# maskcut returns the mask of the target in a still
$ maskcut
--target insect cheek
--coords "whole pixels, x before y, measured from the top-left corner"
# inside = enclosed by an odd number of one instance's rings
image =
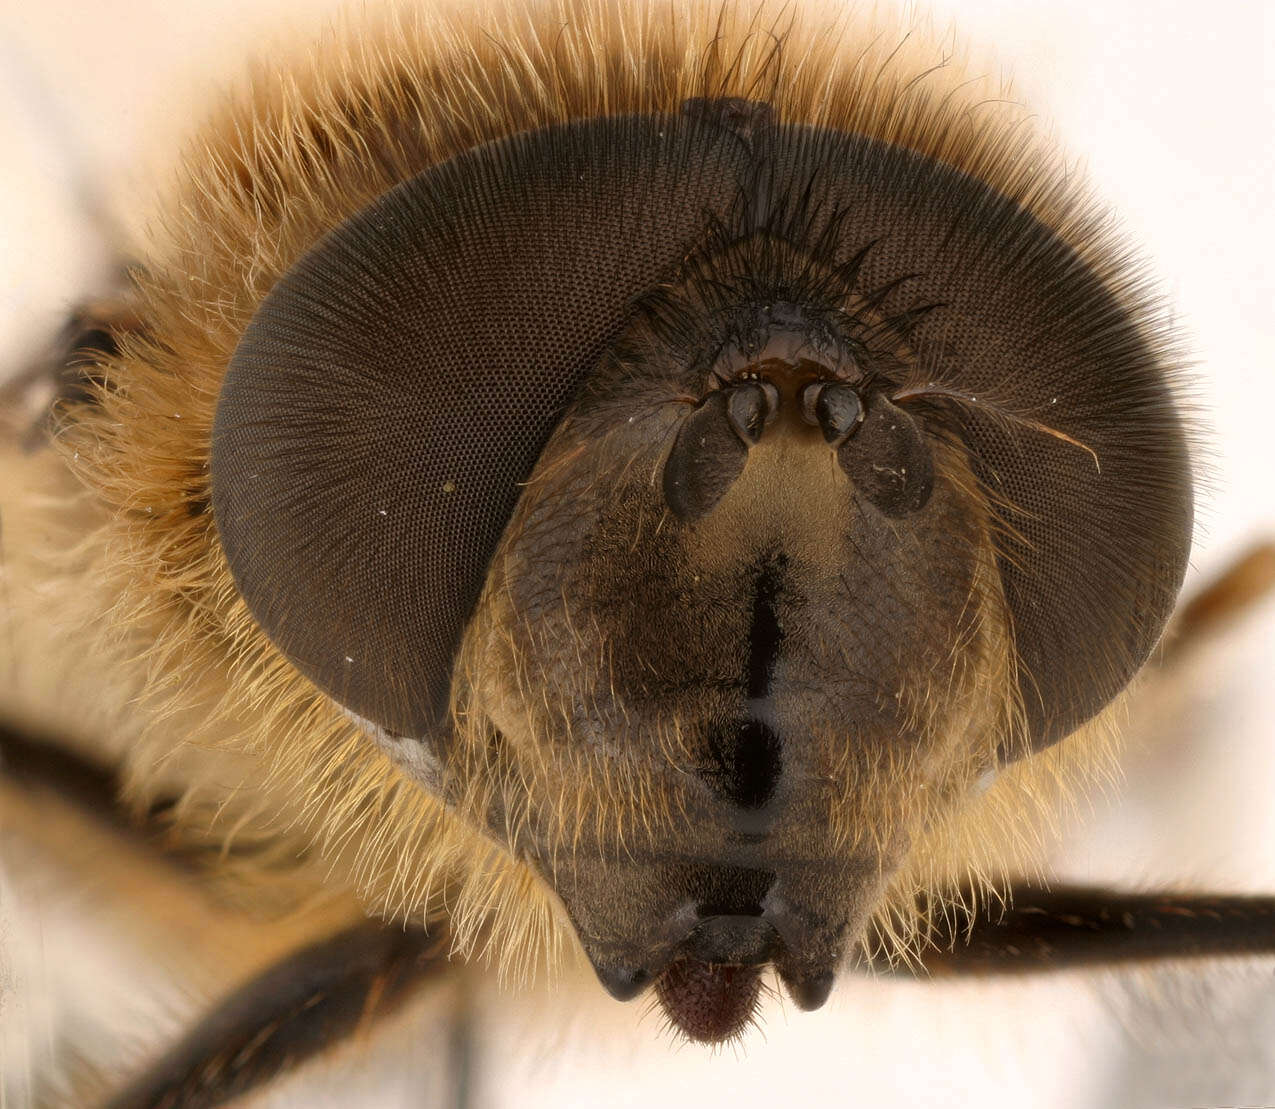
[[[520,843],[560,900],[605,988],[625,1000],[651,985],[674,1022],[690,1037],[719,1041],[747,1024],[763,968],[772,966],[797,1004],[820,1004],[913,840],[917,783],[944,781],[953,761],[963,766],[967,675],[951,675],[951,651],[971,633],[970,597],[985,538],[957,484],[944,478],[924,505],[892,522],[837,464],[838,439],[802,422],[794,388],[786,391],[792,428],[766,427],[749,447],[730,418],[730,389],[716,389],[699,409],[749,455],[716,503],[687,521],[669,517],[667,471],[678,447],[665,448],[695,417],[674,405],[642,422],[615,418],[604,435],[583,403],[547,447],[496,557],[474,627],[475,716],[486,714],[506,736],[528,803]],[[815,413],[873,432],[841,401]],[[939,702],[917,687],[938,673],[948,696]]]

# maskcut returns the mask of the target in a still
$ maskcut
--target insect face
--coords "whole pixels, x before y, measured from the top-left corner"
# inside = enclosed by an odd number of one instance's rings
[[[729,98],[686,100],[675,113],[578,121],[478,147],[408,182],[348,221],[283,277],[244,334],[222,387],[213,434],[213,509],[232,571],[255,617],[297,666],[359,719],[461,817],[487,830],[554,888],[605,985],[625,997],[656,977],[671,1020],[699,1039],[731,1035],[749,1016],[758,967],[772,962],[799,1003],[816,1005],[910,857],[932,853],[931,834],[995,763],[1050,744],[1097,712],[1128,679],[1154,641],[1180,579],[1190,511],[1181,434],[1154,356],[1093,272],[1042,223],[986,186],[897,147],[777,120],[770,105]],[[1075,529],[1112,548],[1108,576],[1084,578]],[[1129,511],[1143,516],[1141,532],[1121,533]]]
[[[988,542],[964,460],[888,402],[886,380],[869,378],[847,355],[858,320],[846,314],[844,334],[806,318],[824,305],[783,301],[799,283],[775,272],[767,301],[756,304],[765,254],[802,261],[790,250],[755,250],[742,287],[712,259],[705,265],[729,311],[714,314],[676,288],[659,305],[697,322],[721,320],[675,352],[657,339],[645,314],[622,336],[546,448],[496,557],[462,673],[474,683],[463,716],[487,721],[492,764],[510,786],[526,850],[561,896],[589,957],[610,992],[626,998],[658,976],[665,1012],[690,1035],[712,1040],[736,1032],[750,1013],[757,974],[740,971],[773,962],[798,1005],[817,1006],[916,837],[923,837],[929,802],[958,792],[996,760],[986,723],[1007,694],[1004,642],[989,634],[981,585],[991,570]],[[837,406],[802,404],[814,390],[845,396],[846,427],[828,430]],[[894,463],[893,481],[873,478]]]
[[[983,781],[1078,732],[1118,697],[1158,639],[1183,577],[1192,518],[1191,476],[1162,321],[1100,219],[1007,116],[978,114],[995,97],[927,84],[929,70],[784,10],[646,5],[577,4],[411,24],[292,83],[265,84],[225,113],[186,172],[169,243],[137,277],[138,327],[122,339],[92,400],[72,413],[62,444],[106,518],[93,537],[93,574],[142,647],[124,667],[148,722],[199,718],[197,741],[263,768],[263,784],[214,799],[334,860],[332,883],[390,918],[448,919],[460,952],[567,921],[606,989],[625,999],[650,986],[674,1025],[697,1040],[721,1042],[749,1023],[767,966],[801,1008],[822,1004],[837,969],[880,932],[922,930],[916,905],[978,871],[979,846],[958,835]],[[165,757],[129,752],[131,776],[159,782]],[[216,761],[177,792],[222,780]]]

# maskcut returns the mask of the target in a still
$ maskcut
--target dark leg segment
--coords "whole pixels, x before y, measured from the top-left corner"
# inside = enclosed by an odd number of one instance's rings
[[[60,331],[50,342],[46,352],[0,387],[0,411],[7,409],[25,413],[23,447],[32,451],[43,445],[54,422],[54,412],[63,407],[93,403],[98,389],[110,387],[103,364],[118,356],[122,337],[144,335],[144,328],[137,314],[124,298],[128,294],[122,273],[118,298],[86,302],[73,309]]]
[[[425,981],[448,973],[448,936],[442,928],[430,933],[367,921],[289,953],[232,994],[203,1019],[144,1074],[106,1102],[107,1109],[200,1109],[224,1104],[340,1043],[393,1012]],[[155,820],[133,820],[118,804],[117,775],[19,727],[0,720],[0,775],[26,793],[47,793],[143,848],[151,861],[181,867],[181,858],[159,848]],[[438,1044],[440,1068],[452,1067],[457,1083],[463,1083],[469,1064],[454,1053],[472,1051],[467,1029],[452,1029],[458,1038],[449,1061],[448,1044]],[[149,816],[157,817],[166,806],[161,802]],[[457,1102],[463,1104],[464,1089],[457,1089]]]
[[[60,746],[50,736],[34,734],[31,730],[0,719],[0,773],[25,789],[43,789],[55,794],[67,803],[124,833],[132,835],[144,834],[136,821],[131,821],[119,803],[119,782],[112,771],[88,761]]]
[[[105,1109],[202,1109],[222,1105],[345,1040],[392,1012],[424,981],[447,972],[447,934],[392,928],[369,921],[293,953],[232,994],[136,1081],[107,1101]]]
[[[1158,660],[1163,665],[1173,665],[1202,641],[1252,611],[1275,590],[1275,543],[1263,542],[1255,545],[1236,559],[1219,575],[1200,589],[1177,610],[1162,642]]]
[[[1039,972],[1089,966],[1113,966],[1130,962],[1237,955],[1275,955],[1275,897],[1161,893],[1128,893],[1108,889],[1065,886],[1050,890],[1024,886],[1014,888],[1008,909],[995,906],[980,909],[974,916],[958,905],[936,915],[930,931],[931,946],[921,955],[923,971],[935,975],[958,974],[980,975]]]

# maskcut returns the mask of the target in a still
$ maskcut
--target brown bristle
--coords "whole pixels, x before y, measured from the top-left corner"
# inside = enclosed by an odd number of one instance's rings
[[[718,1044],[739,1037],[750,1023],[761,993],[761,967],[711,964],[690,958],[674,961],[657,980],[655,988],[659,1003],[672,1024],[689,1039],[698,1043]]]

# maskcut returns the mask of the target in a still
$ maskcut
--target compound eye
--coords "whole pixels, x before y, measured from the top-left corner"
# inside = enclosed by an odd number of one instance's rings
[[[875,313],[869,330],[898,325],[925,363],[924,385],[868,395],[839,380],[801,397],[800,417],[818,426],[861,496],[889,518],[916,512],[928,503],[935,478],[931,435],[961,450],[990,516],[1027,719],[1019,753],[1058,741],[1103,708],[1142,665],[1163,628],[1185,569],[1192,518],[1191,470],[1166,359],[1134,278],[1095,248],[1094,265],[1023,205],[935,159],[859,136],[792,123],[732,101],[671,114],[579,120],[481,145],[406,182],[336,229],[288,272],[260,305],[233,355],[219,397],[211,445],[212,510],[233,579],[259,626],[297,668],[346,709],[393,734],[422,737],[447,723],[454,656],[522,487],[578,389],[625,332],[643,295],[685,276],[685,260],[720,247],[726,280],[700,290],[701,307],[739,309],[713,301],[741,257],[784,272],[761,275],[785,337],[813,272],[784,260],[822,251],[819,272],[849,283],[836,304]],[[664,498],[683,522],[700,518],[724,496],[774,412],[775,397],[755,380],[717,389],[681,421],[664,468]],[[681,322],[695,335],[719,315],[693,312],[659,339],[681,343]],[[655,393],[682,397],[701,385],[681,378],[673,366]],[[773,247],[754,255],[736,248],[763,239]],[[761,277],[747,272],[740,288],[756,289]]]
[[[220,393],[212,439],[211,471],[215,522],[235,582],[256,621],[290,662],[343,707],[392,734],[420,738],[435,731],[447,718],[454,656],[519,493],[576,389],[625,322],[632,300],[678,262],[702,235],[706,218],[724,219],[738,194],[747,152],[730,133],[708,121],[684,115],[583,120],[478,146],[407,181],[334,230],[282,278],[258,308],[234,353]],[[723,416],[720,427],[742,451],[744,447]]]

